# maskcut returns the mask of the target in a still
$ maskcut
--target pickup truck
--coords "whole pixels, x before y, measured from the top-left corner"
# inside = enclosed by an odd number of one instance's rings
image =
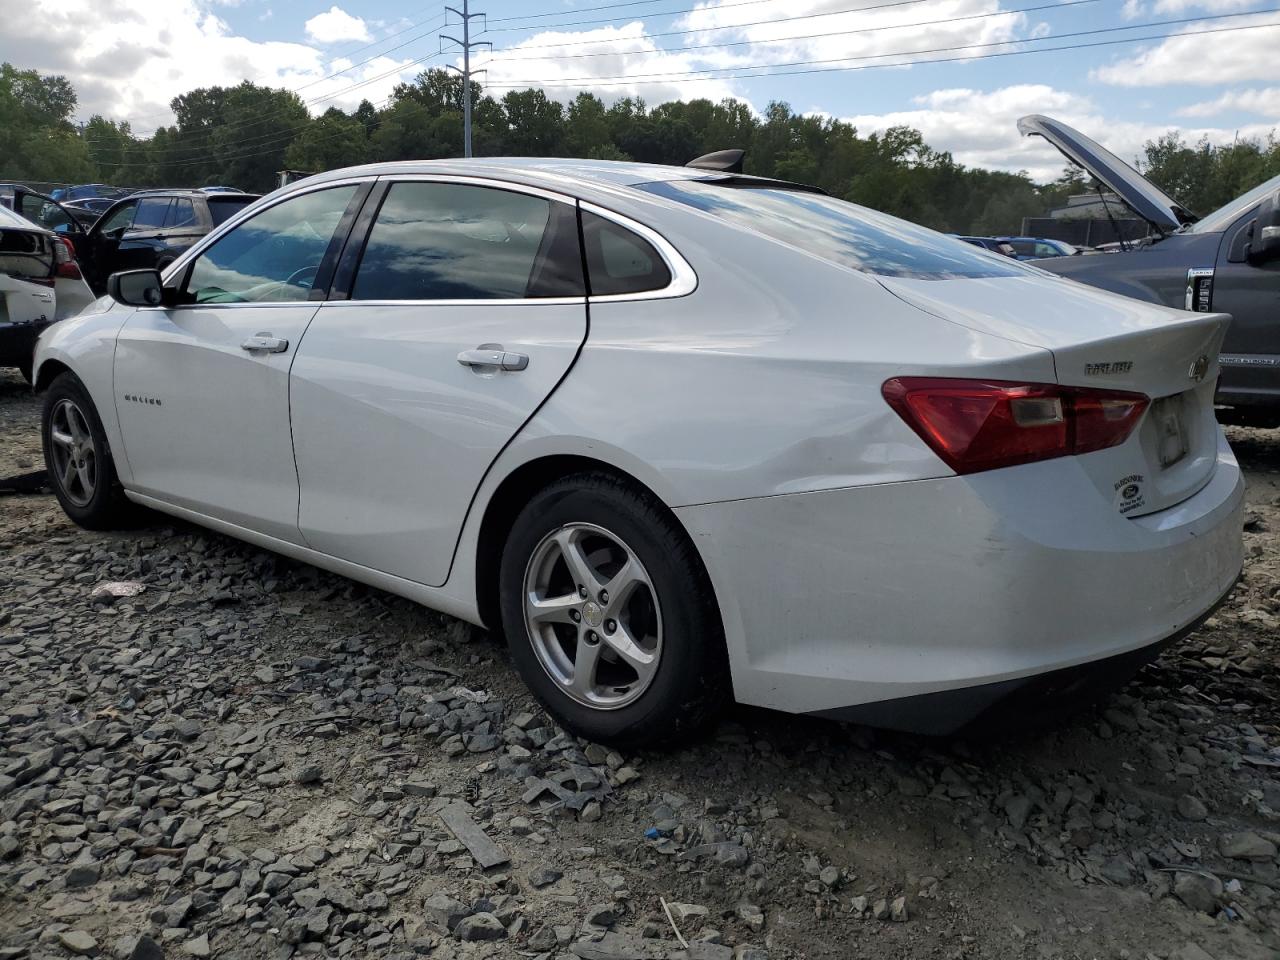
[[[1200,312],[1224,312],[1233,315],[1222,349],[1216,400],[1220,422],[1269,427],[1280,426],[1280,176],[1272,178],[1202,218],[1196,216],[1123,161],[1087,136],[1052,118],[1030,114],[1017,122],[1022,134],[1042,136],[1114,193],[1151,225],[1152,234],[1140,242],[1123,244],[1120,252],[1101,256],[1065,257],[1037,261],[1035,266],[1074,280],[1139,299]]]

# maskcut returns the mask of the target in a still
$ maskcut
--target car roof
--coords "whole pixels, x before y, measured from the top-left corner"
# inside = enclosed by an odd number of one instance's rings
[[[354,177],[434,174],[488,178],[575,194],[592,193],[603,196],[616,192],[618,188],[663,181],[700,181],[731,180],[740,183],[757,181],[763,186],[782,186],[780,181],[719,172],[702,168],[618,161],[557,158],[493,157],[483,158],[384,162],[332,170],[289,184],[284,190]]]
[[[135,199],[151,197],[179,197],[208,199],[212,195],[197,188],[168,188],[164,189],[143,190],[137,191],[119,199]],[[234,198],[240,196],[256,198],[257,194],[223,192],[219,196],[223,198]]]

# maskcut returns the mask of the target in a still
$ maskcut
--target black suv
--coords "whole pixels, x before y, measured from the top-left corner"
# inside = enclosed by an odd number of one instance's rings
[[[91,227],[84,227],[73,213],[57,202],[41,195],[20,190],[15,193],[14,206],[26,215],[71,241],[84,278],[96,295],[105,294],[108,277],[118,271],[143,268],[164,269],[202,237],[257,199],[257,195],[227,192],[209,193],[198,190],[160,190],[139,192],[119,200],[103,212]]]

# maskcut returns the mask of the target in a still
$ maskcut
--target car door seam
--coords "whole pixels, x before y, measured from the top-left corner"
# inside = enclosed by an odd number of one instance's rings
[[[460,546],[478,496],[488,477],[505,452],[555,394],[576,365],[589,338],[591,320],[590,315],[589,276],[587,270],[580,201],[575,198],[574,211],[577,227],[584,288],[587,294],[583,299],[584,332],[571,361],[552,387],[496,453],[481,475],[472,493],[463,516],[444,577],[438,587],[443,588],[450,582]]]

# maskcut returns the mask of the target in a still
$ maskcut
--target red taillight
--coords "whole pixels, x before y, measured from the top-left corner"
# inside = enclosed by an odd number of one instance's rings
[[[54,242],[55,262],[55,277],[74,279],[81,279],[82,275],[75,258],[74,246],[70,240],[62,237],[57,237]]]
[[[962,474],[1070,455],[1082,454],[1115,446],[1126,441],[1150,402],[1144,394],[1044,384],[941,378],[904,377],[887,380],[882,387],[882,396],[948,466]]]

